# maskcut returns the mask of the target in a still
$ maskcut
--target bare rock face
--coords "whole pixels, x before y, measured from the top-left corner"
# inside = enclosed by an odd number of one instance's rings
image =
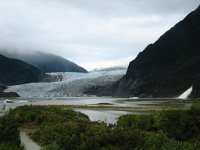
[[[190,96],[192,98],[200,98],[200,80],[196,82],[193,86],[193,90]]]
[[[184,91],[193,85],[194,85],[192,95],[192,97],[200,97],[200,88],[199,84],[200,74],[200,6],[194,11],[192,12],[168,31],[159,38],[155,43],[151,44],[144,49],[129,65],[126,75],[113,86],[111,93],[112,95],[146,97],[175,97],[179,95]]]

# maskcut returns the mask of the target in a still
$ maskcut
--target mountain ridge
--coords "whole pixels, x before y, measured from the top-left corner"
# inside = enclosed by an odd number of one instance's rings
[[[149,45],[141,52],[138,55],[129,65],[126,75],[120,80],[112,86],[111,95],[116,96],[123,96],[130,97],[128,96],[147,97],[177,97],[184,91],[193,85],[194,89],[192,93],[191,97],[199,97],[200,90],[199,86],[200,80],[200,40],[200,5],[198,8],[187,15],[183,20],[178,23],[173,27],[162,35],[157,41]]]
[[[44,72],[46,73],[49,72],[80,72],[87,73],[88,71],[82,67],[79,66],[73,62],[70,61],[60,56],[59,56],[52,54],[39,51],[32,52],[28,53],[12,52],[11,51],[1,50],[0,53],[1,53],[6,56],[12,58],[14,58],[22,60],[38,68]]]
[[[45,74],[35,67],[28,64],[27,63],[20,60],[15,59],[11,59],[7,57],[0,54],[0,79],[1,89],[3,89],[6,87],[3,85],[13,85],[27,83],[33,82],[37,82],[41,80],[45,75]]]

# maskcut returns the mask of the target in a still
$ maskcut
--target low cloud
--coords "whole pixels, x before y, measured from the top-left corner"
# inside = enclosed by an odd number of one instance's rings
[[[156,40],[167,30],[177,22],[182,19],[191,11],[198,7],[198,1],[178,0],[177,1],[171,0],[156,0],[143,0],[139,1],[133,0],[73,0],[16,0],[0,0],[0,49],[14,50],[22,52],[33,51],[43,51],[60,55],[79,64],[88,69],[92,69],[95,67],[107,67],[117,61],[116,65],[120,65],[120,59],[123,66],[126,61],[126,64],[148,45]],[[123,60],[127,58],[127,61]]]

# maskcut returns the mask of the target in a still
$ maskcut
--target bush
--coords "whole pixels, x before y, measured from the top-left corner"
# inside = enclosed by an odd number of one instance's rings
[[[12,144],[8,143],[10,144],[6,143],[0,143],[0,150],[23,150],[23,147],[15,146],[17,145]]]
[[[117,125],[111,128],[104,123],[95,122],[91,122],[86,115],[70,110],[65,110],[61,107],[57,106],[23,106],[11,111],[5,116],[0,119],[0,143],[9,143],[19,148],[20,141],[19,140],[19,131],[17,130],[19,126],[24,126],[30,128],[30,125],[34,125],[31,135],[32,138],[44,146],[44,150],[87,150],[105,149],[128,150],[136,149],[137,150],[169,150],[167,149],[174,150],[191,150],[200,148],[200,107],[196,105],[191,107],[191,109],[186,111],[164,111],[159,114],[149,115],[127,115],[119,117]],[[1,144],[2,147],[6,147],[4,145]]]
[[[17,145],[19,146],[20,144],[19,133],[18,128],[19,126],[17,122],[12,118],[8,116],[3,116],[5,117],[0,118],[0,143],[8,143],[12,144]]]

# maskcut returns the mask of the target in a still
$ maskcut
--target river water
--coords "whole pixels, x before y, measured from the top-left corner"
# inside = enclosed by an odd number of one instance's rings
[[[108,124],[116,124],[117,120],[118,117],[122,115],[129,114],[143,114],[147,112],[124,110],[115,109],[115,107],[147,107],[189,107],[184,104],[179,106],[165,105],[164,106],[159,103],[163,102],[172,101],[178,99],[133,99],[121,98],[99,97],[70,97],[72,98],[66,97],[68,98],[20,98],[12,99],[13,103],[5,103],[5,108],[6,109],[2,110],[4,104],[4,100],[0,99],[0,114],[3,115],[3,113],[9,110],[10,108],[13,109],[19,106],[28,105],[73,105],[92,106],[96,106],[100,104],[102,105],[102,104],[111,106],[113,106],[105,109],[99,109],[101,108],[96,109],[92,108],[84,109],[83,108],[79,109],[74,109],[75,111],[79,111],[89,116],[90,120],[93,121],[102,121],[107,123]],[[41,148],[38,144],[31,140],[28,136],[24,131],[20,131],[20,138],[22,143],[25,147],[28,150],[38,150]]]
[[[6,107],[4,111],[15,108],[18,106],[29,105],[75,105],[92,106],[102,104],[102,103],[109,104],[109,106],[112,106],[112,108],[105,109],[90,109],[92,108],[84,109],[74,109],[75,111],[79,111],[89,116],[90,120],[93,121],[103,121],[107,123],[111,123],[113,124],[117,122],[117,118],[122,115],[129,114],[143,114],[144,112],[133,111],[123,110],[118,110],[112,109],[115,107],[148,107],[152,106],[157,107],[174,107],[170,105],[161,106],[160,103],[162,102],[176,100],[178,99],[134,99],[120,98],[100,97],[73,97],[69,98],[69,97],[65,98],[61,97],[63,98],[19,98],[13,99],[13,103],[6,103]],[[0,103],[0,109],[1,109],[3,104],[3,100],[1,100]],[[179,106],[182,107],[186,107],[184,106]]]

